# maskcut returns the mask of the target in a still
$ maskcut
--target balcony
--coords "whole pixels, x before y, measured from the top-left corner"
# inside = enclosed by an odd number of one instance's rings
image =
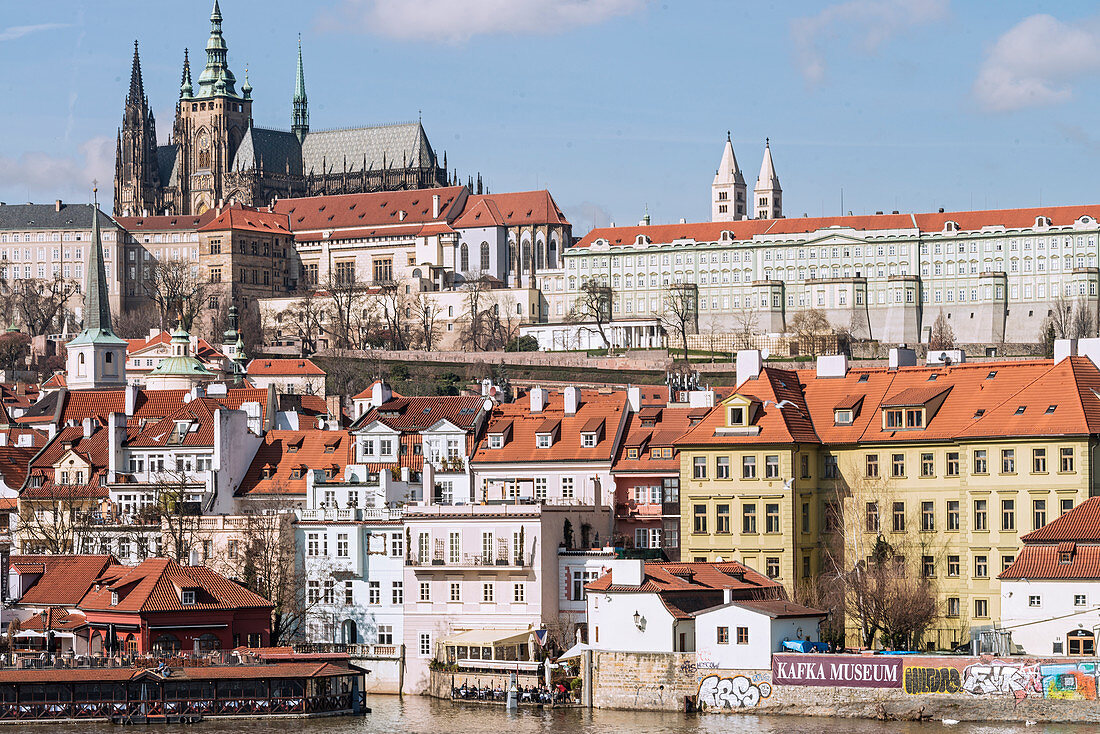
[[[639,503],[631,501],[615,504],[616,518],[636,518],[643,519],[647,518],[678,517],[680,513],[679,505],[675,503]]]
[[[293,645],[293,649],[296,654],[347,654],[354,659],[396,659],[400,657],[399,645],[390,644],[362,644],[356,643],[352,644],[334,643],[298,643]]]
[[[406,558],[406,565],[428,571],[436,569],[441,570],[485,570],[489,569],[504,570],[516,570],[526,568],[530,568],[533,562],[533,551],[526,558],[509,555],[498,555],[494,558],[480,553],[464,553],[458,558],[437,554],[434,558],[427,560],[412,556]]]
[[[404,514],[402,509],[378,508],[315,508],[299,510],[299,516],[302,521],[323,522],[350,522],[364,520],[389,520],[400,521]]]

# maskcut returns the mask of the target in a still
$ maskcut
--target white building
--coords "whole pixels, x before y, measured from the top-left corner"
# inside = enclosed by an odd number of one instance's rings
[[[818,640],[819,623],[825,612],[782,600],[744,600],[732,601],[694,613],[695,629],[695,648],[697,661],[711,663],[718,669],[770,670],[772,653],[784,651],[783,642],[789,640]]]
[[[1048,524],[1022,537],[1023,547],[1013,562],[998,577],[1001,583],[1001,618],[999,627],[1011,633],[1012,643],[1028,655],[1064,655],[1093,657],[1096,653],[1096,639],[1100,624],[1100,497],[1092,497]]]

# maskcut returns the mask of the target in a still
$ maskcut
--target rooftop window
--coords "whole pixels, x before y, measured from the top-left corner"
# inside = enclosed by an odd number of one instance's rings
[[[986,379],[993,379],[997,376],[997,371],[993,370],[988,373]]]
[[[1015,415],[1021,415],[1025,412],[1026,408],[1026,406],[1018,406],[1015,412]]]
[[[1057,407],[1056,403],[1051,405],[1049,405],[1045,412],[1045,414],[1050,414],[1054,413]]]

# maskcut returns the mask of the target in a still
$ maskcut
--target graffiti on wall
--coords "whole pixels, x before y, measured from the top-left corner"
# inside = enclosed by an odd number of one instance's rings
[[[1033,693],[1041,695],[1042,691],[1041,682],[1037,665],[1026,665],[1019,663],[1009,663],[995,659],[988,663],[977,663],[967,666],[963,674],[962,688],[965,692],[975,695],[1010,695],[1018,699],[1022,699]]]
[[[953,694],[962,691],[962,683],[960,671],[956,668],[950,667],[906,667],[904,671],[903,688],[907,694]]]
[[[1097,696],[1097,663],[1045,664],[1039,667],[1042,678],[1042,692],[1044,697],[1051,699],[1096,700]]]
[[[754,681],[743,675],[731,677],[721,677],[714,673],[703,678],[699,685],[697,700],[702,707],[718,709],[752,708],[771,695],[772,689],[771,684],[764,680]]]

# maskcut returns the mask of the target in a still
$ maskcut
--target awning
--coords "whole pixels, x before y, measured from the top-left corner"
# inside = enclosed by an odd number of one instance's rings
[[[32,630],[23,630],[15,633],[14,637],[21,638],[33,638],[42,637],[45,635],[43,633]]]
[[[576,643],[567,651],[556,659],[559,661],[576,657],[578,658],[582,656],[583,652],[591,649],[589,645],[585,643]]]
[[[535,631],[528,629],[479,629],[455,633],[444,641],[443,645],[454,646],[490,646],[498,644],[514,644],[526,642],[528,637]]]

